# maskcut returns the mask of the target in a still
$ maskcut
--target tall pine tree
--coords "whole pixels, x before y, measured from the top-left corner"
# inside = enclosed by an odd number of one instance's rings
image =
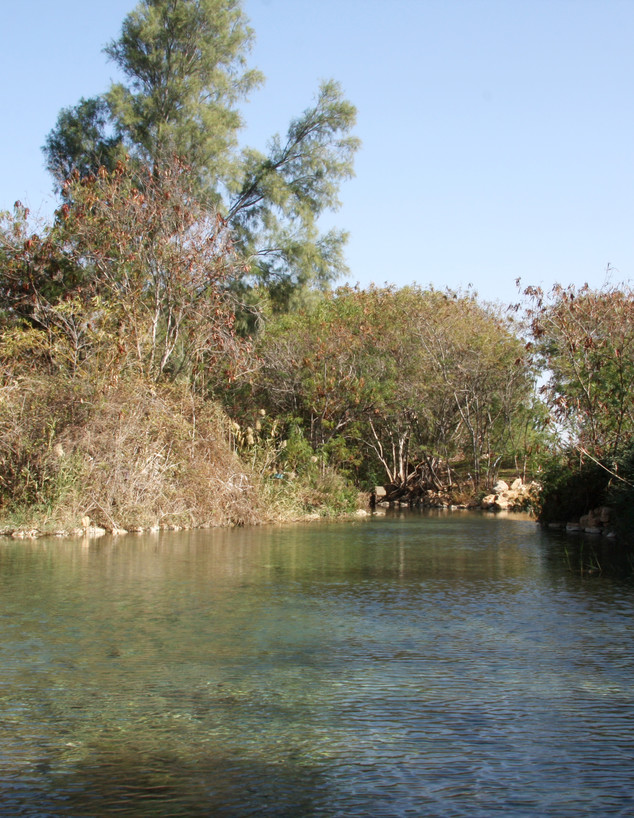
[[[238,149],[238,134],[243,124],[240,106],[263,79],[261,73],[246,66],[254,36],[238,0],[142,0],[124,20],[120,37],[104,49],[120,70],[125,81],[113,84],[104,94],[63,110],[43,149],[58,188],[73,170],[84,176],[103,166],[110,167],[125,153],[142,166],[153,168],[178,157],[189,165],[192,188],[200,200],[217,207],[230,224],[249,263],[249,272],[236,288],[245,300],[255,302],[264,295],[277,309],[285,309],[308,288],[325,288],[346,269],[342,251],[347,235],[339,230],[320,235],[318,220],[323,211],[337,208],[339,184],[353,175],[353,158],[359,142],[351,133],[356,115],[355,107],[345,100],[337,82],[324,82],[313,105],[291,123],[285,137],[273,136],[266,152]]]

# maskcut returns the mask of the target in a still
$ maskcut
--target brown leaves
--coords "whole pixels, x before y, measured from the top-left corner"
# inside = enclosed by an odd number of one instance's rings
[[[634,291],[627,285],[592,290],[586,285],[580,288],[557,285],[546,297],[540,294],[527,309],[530,330],[535,343],[535,350],[542,355],[550,374],[547,391],[550,404],[559,419],[566,424],[569,433],[577,443],[595,452],[616,452],[622,444],[634,435]]]
[[[27,303],[25,297],[15,294],[25,290],[39,307],[22,310],[31,319],[60,310],[69,294],[86,301],[97,296],[112,311],[113,320],[125,337],[132,357],[121,363],[156,379],[191,366],[199,367],[212,349],[215,356],[227,345],[236,347],[233,331],[234,314],[225,296],[227,283],[240,267],[227,224],[220,214],[201,205],[192,197],[186,167],[176,161],[147,169],[135,169],[123,161],[110,173],[101,167],[97,173],[83,178],[74,173],[63,186],[64,201],[56,214],[54,224],[40,235],[27,235],[23,208],[10,225],[14,238],[2,271],[5,288],[0,291],[14,306]]]

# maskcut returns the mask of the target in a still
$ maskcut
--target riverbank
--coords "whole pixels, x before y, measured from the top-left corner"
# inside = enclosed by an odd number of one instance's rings
[[[251,471],[247,476],[246,467],[242,462],[238,481],[246,498],[256,491],[258,498],[249,519],[235,518],[236,496],[232,495],[232,508],[210,520],[176,519],[159,522],[153,519],[143,526],[136,521],[116,523],[99,507],[95,516],[85,512],[77,524],[61,526],[43,517],[38,519],[35,508],[31,513],[29,524],[8,524],[0,527],[0,537],[34,540],[41,537],[78,538],[96,539],[107,534],[117,537],[125,535],[231,527],[308,522],[329,519],[356,519],[397,508],[463,510],[480,510],[494,512],[533,512],[538,502],[540,486],[537,482],[524,483],[519,477],[509,484],[499,479],[491,491],[475,495],[458,486],[443,491],[429,490],[410,493],[389,485],[376,487],[372,493],[357,492],[337,474],[321,475],[317,472],[283,479]],[[263,498],[268,499],[268,505],[263,504]]]
[[[174,524],[152,525],[145,527],[139,526],[106,528],[95,524],[87,518],[85,525],[70,529],[38,528],[40,527],[24,528],[8,526],[0,527],[0,538],[5,538],[19,540],[34,540],[46,537],[96,539],[108,535],[116,537],[121,537],[127,535],[137,535],[152,534],[162,532],[174,532],[241,527],[243,526],[234,524],[220,524],[180,525]],[[327,514],[321,514],[314,512],[292,517],[282,516],[275,518],[271,517],[262,521],[248,524],[253,527],[285,524],[304,523],[328,520],[358,519],[371,516],[373,511],[360,508],[353,512],[343,512],[337,515]]]
[[[186,384],[152,384],[132,379],[118,382],[78,380],[61,384],[58,378],[41,376],[18,380],[4,388],[0,405],[0,517],[2,534],[29,539],[43,534],[74,535],[143,531],[254,525],[288,519],[303,519],[312,514],[335,515],[356,510],[358,493],[342,476],[326,466],[310,462],[303,471],[290,477],[280,473],[276,440],[242,447],[230,420],[219,404],[195,395]]]
[[[541,486],[535,480],[527,483],[517,476],[510,484],[503,480],[498,480],[490,491],[476,491],[466,482],[442,489],[419,486],[398,486],[392,485],[376,486],[370,498],[370,506],[375,507],[392,507],[396,505],[414,507],[445,508],[480,509],[494,511],[525,511],[535,509],[538,503]]]

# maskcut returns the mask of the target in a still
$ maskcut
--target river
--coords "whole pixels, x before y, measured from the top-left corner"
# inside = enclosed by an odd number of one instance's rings
[[[588,544],[541,531],[532,520],[467,512],[403,514],[345,522],[103,538],[89,542],[48,539],[0,543],[0,814],[4,816],[443,816],[634,816],[634,583],[595,559]]]

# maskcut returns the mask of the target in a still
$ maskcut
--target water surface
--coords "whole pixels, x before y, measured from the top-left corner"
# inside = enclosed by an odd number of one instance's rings
[[[438,513],[310,525],[108,538],[92,542],[48,540],[0,544],[0,814],[10,816],[192,815],[351,816],[525,816],[634,815],[634,587],[577,551],[572,561],[566,543],[540,531],[533,521],[462,513]]]

